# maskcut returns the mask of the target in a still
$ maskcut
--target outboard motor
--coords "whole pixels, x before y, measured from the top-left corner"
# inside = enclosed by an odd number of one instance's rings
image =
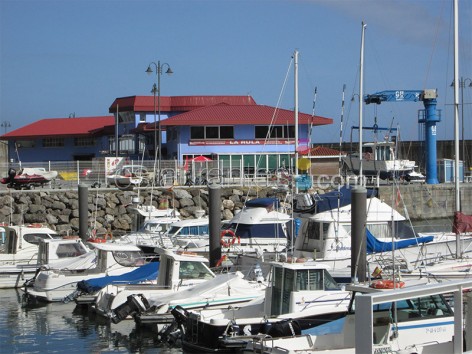
[[[147,311],[150,307],[150,305],[146,298],[141,294],[134,294],[127,297],[127,301],[112,311],[111,321],[116,324],[127,318],[128,316]]]
[[[13,182],[16,175],[17,175],[17,171],[13,168],[9,168],[8,173],[7,181],[11,186]]]
[[[187,321],[188,317],[188,311],[179,305],[177,305],[171,310],[171,314],[173,315],[175,320],[179,326],[180,326],[184,325]]]
[[[278,322],[272,323],[267,322],[262,330],[264,333],[274,338],[281,337],[300,335],[301,333],[301,328],[298,322],[294,320],[289,319],[283,320]]]

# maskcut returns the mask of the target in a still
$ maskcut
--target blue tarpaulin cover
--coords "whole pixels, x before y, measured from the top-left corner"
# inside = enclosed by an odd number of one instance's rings
[[[317,198],[316,203],[316,212],[323,212],[329,210],[338,209],[338,198],[339,200],[339,206],[342,207],[351,204],[351,192],[352,186],[344,185],[339,190],[334,190],[321,195]],[[373,189],[367,189],[367,198],[375,197],[377,192]]]
[[[134,284],[139,283],[144,281],[148,281],[157,279],[158,272],[159,266],[159,262],[151,262],[125,274],[114,276],[107,276],[96,278],[79,281],[77,285],[77,289],[87,293],[93,293],[112,283],[130,284]]]
[[[372,235],[372,234],[367,228],[366,232],[367,240],[367,254],[377,253],[382,252],[392,251],[393,247],[396,249],[400,249],[415,245],[426,243],[433,241],[433,236],[425,236],[416,238],[404,239],[399,241],[391,242],[386,242],[380,241]]]

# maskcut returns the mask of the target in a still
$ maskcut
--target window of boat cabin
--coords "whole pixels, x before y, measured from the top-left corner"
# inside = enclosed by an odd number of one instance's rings
[[[209,279],[213,278],[212,274],[209,271],[203,264],[199,262],[189,261],[181,261],[179,271],[179,277],[182,281],[182,279]]]
[[[169,235],[174,235],[178,234],[179,236],[200,235],[208,235],[209,233],[209,225],[207,224],[205,225],[198,225],[181,227],[179,226],[175,226],[171,227],[169,231]]]
[[[82,255],[86,253],[86,250],[82,247],[81,247],[79,243],[75,242],[73,243],[59,244],[56,250],[56,254],[58,258],[74,257]]]
[[[28,233],[30,234],[25,234],[23,235],[23,239],[27,242],[33,244],[38,245],[41,239],[51,239],[51,236],[47,234],[41,233]]]
[[[309,221],[307,227],[306,233],[309,239],[321,240],[326,239],[327,233],[329,229],[330,223],[322,223],[313,221]]]
[[[376,159],[379,160],[385,161],[387,160],[391,160],[393,155],[393,152],[390,146],[388,145],[377,145],[376,148]]]
[[[434,318],[440,316],[453,316],[453,312],[451,308],[447,303],[443,295],[433,295],[419,298],[415,298],[397,301],[396,303],[391,303],[391,302],[379,304],[373,306],[374,318],[388,318],[391,322],[393,318],[392,312],[395,304],[396,308],[396,314],[398,321],[402,322],[428,318]],[[354,304],[350,311],[354,311]],[[386,315],[381,315],[383,311]]]
[[[235,231],[236,235],[242,238],[251,238],[255,237],[264,238],[286,238],[286,225],[281,223],[261,224],[249,224],[233,223],[230,228]]]
[[[1,229],[0,227],[1,233],[1,238],[2,242],[0,246],[0,253],[8,254],[12,254],[16,253],[18,238],[17,240],[16,233],[11,229],[2,227]]]
[[[290,306],[290,296],[292,291],[298,291],[329,290],[338,290],[339,286],[331,276],[323,269],[291,269],[276,267],[273,268],[272,285],[272,291],[271,314],[273,316],[288,313]]]
[[[113,251],[112,253],[114,258],[117,263],[123,266],[132,267],[140,266],[145,264],[145,260],[142,253],[139,251]]]

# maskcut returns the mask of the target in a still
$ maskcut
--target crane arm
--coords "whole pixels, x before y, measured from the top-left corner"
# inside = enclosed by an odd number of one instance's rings
[[[364,102],[367,104],[373,103],[380,104],[383,102],[413,102],[422,101],[423,99],[424,90],[388,90],[366,95],[364,95]]]

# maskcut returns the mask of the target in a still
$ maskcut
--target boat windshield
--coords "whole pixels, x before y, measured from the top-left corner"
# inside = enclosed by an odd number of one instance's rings
[[[193,226],[186,226],[182,227],[178,226],[172,226],[169,231],[169,233],[168,233],[170,237],[179,236],[203,235],[209,235],[209,225],[195,225]]]
[[[200,262],[190,261],[180,261],[179,275],[180,279],[212,279],[213,276],[208,268],[204,264]]]
[[[162,233],[166,231],[167,231],[168,227],[170,224],[161,223],[157,222],[146,222],[140,230],[142,232],[147,232]]]
[[[27,242],[32,244],[39,245],[40,240],[43,239],[50,239],[54,238],[50,235],[45,233],[37,233],[32,232],[34,233],[23,234],[23,239]]]
[[[139,251],[113,251],[112,253],[114,258],[117,263],[123,266],[131,267],[135,267],[144,265],[146,263],[142,253]]]
[[[392,322],[393,316],[394,305],[396,306],[397,318],[399,322],[404,322],[445,316],[453,316],[453,312],[451,308],[447,303],[445,299],[442,295],[431,295],[433,296],[428,296],[403,300],[393,303],[392,302],[374,305],[373,309],[376,322],[378,322],[382,320],[386,322]],[[353,304],[351,311],[356,307]]]

